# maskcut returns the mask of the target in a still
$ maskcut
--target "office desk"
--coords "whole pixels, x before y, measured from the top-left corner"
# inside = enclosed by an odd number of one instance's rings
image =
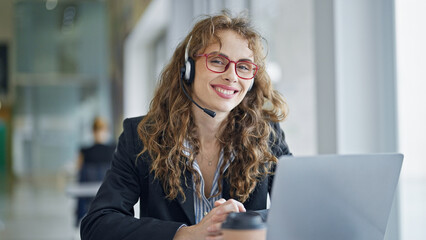
[[[66,194],[71,197],[77,198],[84,197],[94,197],[96,194],[101,184],[101,182],[96,182],[92,183],[77,183],[69,185],[66,189]]]

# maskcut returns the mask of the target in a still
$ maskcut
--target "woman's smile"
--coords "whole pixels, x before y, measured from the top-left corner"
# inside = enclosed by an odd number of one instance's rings
[[[229,99],[235,96],[239,91],[239,90],[233,87],[228,86],[224,85],[212,85],[212,87],[219,96],[223,98]]]

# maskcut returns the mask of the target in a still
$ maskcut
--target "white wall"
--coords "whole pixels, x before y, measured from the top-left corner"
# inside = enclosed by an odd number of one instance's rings
[[[405,154],[405,160],[402,173],[400,185],[401,205],[401,235],[403,240],[415,240],[426,239],[426,230],[425,226],[426,220],[426,156],[424,152],[426,144],[426,108],[423,103],[426,103],[426,63],[425,59],[426,53],[426,30],[425,26],[426,18],[426,2],[421,0],[396,0],[396,28],[398,84],[399,133],[399,141],[400,151]]]
[[[400,124],[400,147],[411,161],[407,161],[404,166],[404,177],[421,178],[426,177],[426,156],[423,151],[426,146],[426,106],[423,105],[426,103],[426,62],[425,58],[426,54],[426,29],[425,25],[426,21],[426,1],[406,0],[396,0],[397,7],[396,10],[397,16],[396,20],[397,26],[398,84],[399,96],[399,106],[400,112],[399,116]]]
[[[148,7],[134,29],[129,35],[125,42],[124,49],[124,79],[123,88],[124,118],[139,116],[147,113],[149,108],[149,104],[152,99],[156,81],[154,61],[153,58],[155,53],[153,49],[154,43],[161,34],[168,26],[170,19],[171,4],[170,0],[158,0],[152,2]]]

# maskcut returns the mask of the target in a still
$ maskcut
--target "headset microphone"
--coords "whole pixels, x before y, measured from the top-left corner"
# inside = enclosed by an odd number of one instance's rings
[[[211,117],[213,118],[217,115],[216,114],[215,112],[209,109],[201,107],[198,103],[193,100],[191,96],[187,93],[184,87],[183,83],[184,79],[185,81],[189,86],[194,81],[195,73],[195,64],[193,59],[188,56],[189,46],[189,44],[192,38],[192,36],[191,36],[187,44],[185,51],[185,65],[181,68],[180,77],[180,84],[183,91],[187,98],[193,102],[196,106],[202,110]]]
[[[190,100],[199,108],[202,110],[211,117],[214,118],[216,115],[217,114],[213,111],[209,109],[201,107],[198,103],[193,100],[192,98],[186,91],[183,84],[183,78],[185,74],[185,67],[182,67],[181,70],[181,74],[180,81],[181,87],[184,93],[187,97]]]

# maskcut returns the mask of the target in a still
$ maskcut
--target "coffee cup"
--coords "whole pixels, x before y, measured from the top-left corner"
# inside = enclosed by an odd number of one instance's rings
[[[234,212],[228,215],[225,221],[222,225],[222,229],[224,240],[266,240],[266,225],[259,214],[255,212],[242,212],[238,213]]]

